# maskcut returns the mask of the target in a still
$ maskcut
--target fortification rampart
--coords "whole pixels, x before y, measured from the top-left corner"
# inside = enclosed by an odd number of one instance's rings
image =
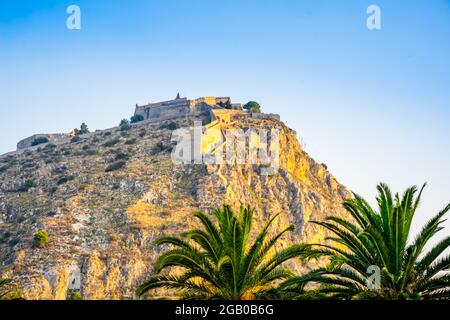
[[[260,119],[267,119],[280,121],[280,116],[276,114],[253,113],[243,109],[241,103],[231,103],[230,97],[220,97],[206,96],[190,100],[185,97],[181,98],[178,94],[175,99],[171,100],[147,104],[142,106],[136,105],[135,110],[135,115],[142,115],[145,120],[131,125],[135,127],[151,123],[169,120],[177,120],[188,117],[199,117],[202,121],[209,136],[202,148],[203,150],[216,147],[222,137],[222,125],[227,125],[232,123],[241,117],[250,117]],[[33,146],[33,142],[39,138],[46,138],[49,142],[57,145],[71,142],[71,137],[69,134],[36,134],[18,142],[16,152],[20,153],[26,149],[34,149],[39,147]],[[84,135],[86,138],[93,134],[111,129],[106,129]],[[38,145],[43,146],[44,144]]]
[[[49,143],[53,143],[58,144],[62,142],[64,142],[70,139],[69,135],[67,134],[36,134],[22,140],[17,143],[17,148],[18,150],[27,148],[31,147],[36,140],[36,139],[43,138],[47,139]]]
[[[252,118],[263,119],[273,120],[280,121],[280,116],[279,114],[275,114],[271,113],[270,114],[262,113],[251,113],[251,116]]]

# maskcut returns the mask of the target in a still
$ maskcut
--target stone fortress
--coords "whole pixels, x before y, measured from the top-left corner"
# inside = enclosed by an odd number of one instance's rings
[[[206,96],[190,100],[177,94],[175,99],[166,101],[158,102],[140,106],[136,104],[134,114],[143,116],[144,120],[132,125],[139,126],[148,123],[185,118],[201,116],[205,119],[203,123],[206,127],[211,128],[218,124],[231,122],[236,116],[240,116],[264,119],[268,119],[280,121],[280,116],[276,114],[255,113],[244,109],[242,103],[232,103],[231,97],[220,97]],[[72,137],[70,133],[65,134],[36,134],[19,141],[17,145],[17,152],[30,148],[38,148],[32,145],[36,138],[47,138],[48,143],[58,144],[69,143]],[[86,134],[87,136],[116,128],[107,129]],[[38,146],[43,146],[46,144],[42,144]]]
[[[222,109],[228,106],[232,109],[243,110],[242,104],[231,104],[231,99],[228,97],[201,97],[196,99],[190,100],[186,98],[180,98],[179,93],[176,98],[172,100],[154,103],[150,103],[146,105],[140,106],[136,105],[135,111],[135,115],[142,115],[145,120],[160,121],[165,120],[169,120],[184,116],[194,115],[201,115],[209,112],[213,109],[221,108]]]
[[[242,103],[232,103],[231,98],[229,97],[217,97],[209,96],[201,97],[196,99],[190,100],[185,97],[181,98],[178,93],[175,99],[161,102],[151,103],[142,106],[136,105],[135,111],[135,115],[142,115],[146,121],[152,122],[176,119],[176,118],[193,116],[208,115],[209,119],[208,123],[219,119],[223,122],[228,122],[236,115],[258,118],[269,118],[275,120],[280,121],[280,116],[276,114],[254,113],[244,109]]]

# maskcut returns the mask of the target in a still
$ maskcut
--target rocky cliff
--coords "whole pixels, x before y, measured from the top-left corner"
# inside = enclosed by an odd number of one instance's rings
[[[151,272],[153,263],[162,250],[154,245],[154,240],[163,235],[175,235],[195,225],[190,213],[197,210],[208,211],[226,202],[237,208],[241,202],[256,206],[256,226],[262,226],[271,215],[281,213],[275,227],[279,230],[291,223],[296,224],[296,231],[282,241],[281,246],[300,241],[323,242],[325,235],[322,230],[307,221],[320,220],[331,214],[344,214],[341,203],[344,198],[349,196],[348,192],[327,170],[325,165],[317,163],[302,150],[295,132],[276,120],[250,119],[239,121],[234,126],[280,128],[280,167],[277,174],[266,176],[260,175],[260,167],[253,165],[234,165],[174,164],[170,156],[175,143],[170,141],[173,128],[191,124],[192,118],[171,122],[146,124],[124,131],[118,129],[92,134],[78,141],[59,145],[50,144],[0,159],[0,274],[14,278],[26,299],[66,299],[73,289],[79,289],[86,299],[133,299],[136,286]],[[33,236],[40,229],[49,233],[49,244],[43,248],[33,247]],[[300,272],[305,267],[299,262],[291,266]]]

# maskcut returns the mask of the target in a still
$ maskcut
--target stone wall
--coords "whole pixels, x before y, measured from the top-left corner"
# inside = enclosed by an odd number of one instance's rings
[[[17,150],[23,149],[31,147],[36,138],[47,138],[49,143],[60,144],[58,143],[65,142],[69,137],[69,135],[65,134],[36,134],[22,140],[17,143]]]
[[[183,115],[188,115],[190,112],[190,102],[185,98],[161,102],[148,104],[143,106],[136,106],[135,113],[143,116],[145,120],[155,119],[160,120],[166,120],[179,117]]]
[[[251,116],[252,118],[263,119],[273,120],[280,121],[280,116],[279,114],[275,114],[271,113],[270,114],[262,113],[251,113]]]
[[[177,106],[171,106],[169,107],[165,106],[161,106],[148,108],[145,110],[144,117],[145,119],[154,120],[152,119],[163,120],[167,120],[180,117],[181,116],[187,116],[190,112],[190,108],[186,105],[179,105]]]
[[[148,104],[143,106],[136,105],[135,113],[143,116],[145,120],[159,121],[168,120],[182,116],[186,116],[191,115],[195,116],[199,115],[206,114],[210,111],[212,107],[220,103],[231,103],[231,99],[228,97],[217,97],[208,96],[190,100],[184,97],[166,101]]]

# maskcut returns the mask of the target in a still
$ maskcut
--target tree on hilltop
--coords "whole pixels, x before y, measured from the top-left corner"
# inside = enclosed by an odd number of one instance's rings
[[[86,123],[84,122],[83,122],[80,127],[79,134],[85,134],[90,132],[88,127]]]
[[[251,112],[257,113],[261,113],[261,108],[259,103],[254,101],[249,101],[251,102],[246,103],[243,108],[250,111]]]
[[[128,130],[131,129],[131,125],[129,120],[127,119],[122,119],[119,125],[119,129],[122,131]]]
[[[70,133],[74,136],[86,134],[90,132],[88,126],[85,122],[83,122],[80,127],[80,129],[76,128]]]
[[[133,115],[130,119],[130,123],[136,123],[144,120],[144,116],[143,116],[139,114],[135,114],[137,115]]]

